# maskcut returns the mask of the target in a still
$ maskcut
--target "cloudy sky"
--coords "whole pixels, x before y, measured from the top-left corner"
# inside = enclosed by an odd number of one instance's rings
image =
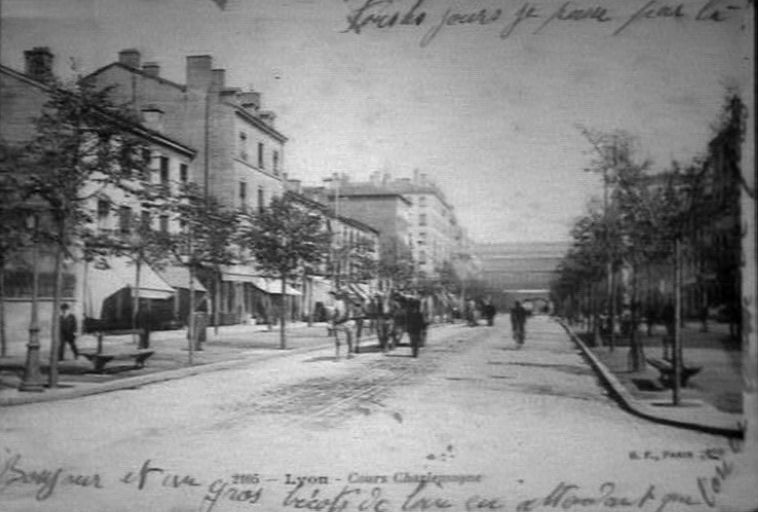
[[[360,180],[377,170],[403,178],[418,169],[437,181],[455,207],[459,218],[475,241],[566,240],[573,220],[580,215],[589,196],[600,194],[600,179],[583,171],[590,159],[589,148],[575,127],[579,124],[601,130],[625,129],[639,138],[641,156],[652,158],[660,170],[674,158],[685,162],[704,151],[727,86],[745,87],[741,45],[745,0],[685,0],[669,3],[659,0],[383,0],[228,0],[223,11],[211,0],[1,0],[0,57],[4,64],[22,70],[24,49],[48,45],[55,54],[57,74],[86,73],[116,60],[119,49],[139,48],[145,61],[158,61],[163,76],[183,84],[186,55],[212,54],[215,67],[227,69],[227,84],[262,91],[264,108],[276,111],[278,128],[289,137],[285,164],[290,175],[313,185],[333,172],[344,172]],[[407,13],[416,3],[408,24],[378,28],[368,17],[373,14]],[[471,19],[457,15],[484,11]]]

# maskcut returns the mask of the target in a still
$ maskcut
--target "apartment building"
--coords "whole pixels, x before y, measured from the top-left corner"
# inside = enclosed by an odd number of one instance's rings
[[[261,109],[261,92],[244,90],[226,85],[226,70],[213,68],[213,58],[209,55],[186,56],[185,79],[182,84],[161,76],[160,65],[155,62],[142,62],[140,52],[133,48],[119,52],[118,60],[95,71],[87,77],[99,87],[112,87],[114,97],[133,106],[147,126],[181,140],[197,149],[196,163],[189,178],[223,205],[232,208],[259,210],[268,205],[273,197],[284,194],[285,168],[284,150],[287,139],[275,126],[275,113]],[[262,317],[268,306],[281,292],[272,287],[253,265],[235,265],[223,273],[219,294],[219,319],[225,324],[245,322]],[[293,295],[297,292],[290,288],[284,294]]]
[[[25,52],[25,70],[21,72],[0,64],[0,140],[11,146],[21,146],[36,137],[36,123],[55,88],[52,74],[53,54],[48,47],[38,47]],[[122,258],[111,258],[97,266],[78,260],[64,260],[63,300],[71,305],[73,311],[80,319],[95,319],[117,322],[131,317],[131,293],[136,293],[135,267]],[[119,122],[119,128],[144,141],[145,157],[149,157],[152,171],[150,178],[154,183],[165,183],[168,190],[192,174],[196,153],[194,149],[163,134],[137,124]],[[6,332],[11,342],[9,353],[21,353],[28,335],[31,301],[32,268],[20,258],[7,264],[5,270]],[[138,222],[146,221],[139,201],[122,190],[111,187],[100,188],[87,200],[95,230],[129,236]],[[54,284],[53,253],[43,245],[38,263],[39,287],[38,299],[42,344],[49,340]],[[168,302],[174,300],[180,290],[171,286],[146,264],[141,270],[142,274],[138,293],[145,298]],[[169,231],[178,229],[177,221],[166,217],[150,218],[153,229]]]
[[[196,165],[190,178],[223,204],[235,208],[261,208],[267,205],[272,197],[281,195],[284,190],[284,149],[287,139],[275,126],[275,113],[261,109],[261,93],[228,86],[225,82],[226,70],[213,68],[213,58],[209,55],[186,56],[185,82],[181,84],[161,76],[159,63],[153,62],[141,63],[141,54],[136,48],[119,51],[118,60],[99,69],[88,76],[98,87],[113,87],[112,94],[121,101],[130,103],[142,117],[146,125],[181,141],[197,149]]]

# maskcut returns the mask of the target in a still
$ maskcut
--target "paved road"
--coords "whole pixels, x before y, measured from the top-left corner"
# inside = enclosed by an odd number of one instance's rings
[[[280,357],[241,368],[69,401],[16,407],[3,411],[0,420],[0,509],[10,511],[45,510],[108,511],[379,510],[635,510],[664,511],[717,509],[730,475],[730,449],[724,439],[649,423],[625,413],[612,401],[560,327],[544,317],[531,320],[526,346],[518,351],[513,344],[504,318],[493,328],[455,325],[435,329],[419,360],[411,358],[408,346],[389,354],[367,353],[335,363],[332,350]]]

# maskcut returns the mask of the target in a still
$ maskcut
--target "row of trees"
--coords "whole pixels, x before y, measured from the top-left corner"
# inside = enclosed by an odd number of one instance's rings
[[[64,260],[106,263],[110,256],[126,257],[136,265],[132,312],[135,320],[140,306],[139,294],[142,265],[160,268],[165,265],[184,265],[189,275],[190,316],[195,309],[194,276],[202,276],[216,303],[213,310],[217,316],[223,266],[254,263],[263,274],[279,279],[283,293],[288,283],[309,273],[340,276],[348,266],[347,279],[362,281],[381,276],[406,285],[414,281],[413,268],[408,252],[388,250],[379,261],[364,244],[335,246],[323,212],[309,207],[288,194],[273,199],[269,206],[257,211],[228,209],[193,183],[156,183],[152,175],[148,138],[129,108],[110,102],[108,90],[96,90],[80,80],[71,85],[57,84],[49,89],[49,98],[36,122],[35,136],[25,144],[0,143],[0,342],[5,356],[7,344],[4,321],[4,272],[9,263],[28,267],[30,250],[36,255],[38,247],[52,255],[54,277],[50,364],[50,385],[57,385],[57,353],[60,342],[58,325],[64,275]],[[141,214],[128,226],[122,225],[117,229],[100,229],[98,217],[120,214],[125,205],[134,206]],[[34,257],[31,270],[34,278],[31,334],[36,337],[40,327],[36,326],[38,261]],[[188,319],[189,358],[197,347],[192,318]],[[281,348],[285,348],[285,315],[281,314]]]
[[[589,331],[599,343],[603,331],[611,349],[615,348],[615,320],[622,315],[629,326],[630,346],[630,369],[639,370],[645,365],[643,345],[636,328],[640,320],[643,300],[641,287],[654,269],[663,274],[672,284],[673,296],[667,299],[674,305],[676,331],[681,323],[682,268],[685,261],[695,262],[695,268],[691,270],[698,285],[703,285],[707,276],[720,276],[737,265],[737,252],[728,262],[711,250],[715,242],[707,239],[707,229],[716,217],[735,213],[737,197],[719,201],[714,175],[719,165],[726,166],[725,180],[735,183],[739,180],[739,148],[743,137],[744,109],[738,96],[730,93],[724,107],[724,114],[715,128],[718,147],[712,142],[708,155],[685,165],[675,162],[662,172],[652,173],[650,161],[639,157],[640,150],[633,136],[622,131],[608,133],[580,127],[592,150],[593,157],[588,171],[603,175],[604,198],[590,200],[586,214],[576,221],[571,233],[573,244],[559,267],[559,276],[553,284],[553,297],[564,315],[571,317],[581,312],[587,319]],[[647,314],[663,304],[653,303],[648,295]],[[675,350],[675,359],[681,360],[681,354]]]

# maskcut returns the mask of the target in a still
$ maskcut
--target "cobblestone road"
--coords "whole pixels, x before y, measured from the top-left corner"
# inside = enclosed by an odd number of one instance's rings
[[[158,510],[179,511],[307,510],[374,511],[491,510],[643,510],[647,511],[714,510],[723,498],[711,487],[716,477],[720,490],[728,488],[731,449],[724,439],[649,423],[623,412],[609,397],[562,328],[546,318],[531,319],[526,346],[516,350],[503,317],[494,328],[454,325],[434,329],[419,359],[411,358],[407,345],[387,355],[371,352],[334,362],[332,350],[286,355],[242,368],[64,402],[16,407],[0,418],[3,451],[0,457],[0,496],[7,511],[48,510],[106,511]],[[47,496],[50,479],[57,474],[57,481]]]

